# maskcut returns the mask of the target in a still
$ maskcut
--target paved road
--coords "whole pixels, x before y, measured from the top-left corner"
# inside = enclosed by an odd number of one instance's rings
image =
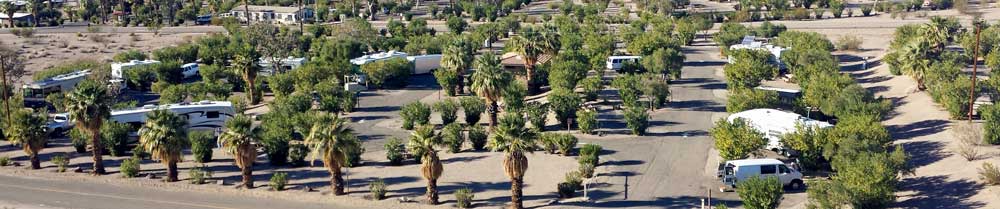
[[[361,206],[342,206],[331,203],[319,203],[234,195],[188,191],[183,192],[160,190],[155,188],[145,187],[118,186],[105,183],[82,182],[59,179],[48,179],[0,175],[0,200],[27,205],[45,205],[38,208],[70,208],[93,209],[124,208],[167,209],[226,209],[230,208],[251,209],[295,208],[311,209],[350,208],[366,208]]]

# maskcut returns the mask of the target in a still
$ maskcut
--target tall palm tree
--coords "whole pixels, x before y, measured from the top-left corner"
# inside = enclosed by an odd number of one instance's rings
[[[102,150],[100,128],[103,124],[106,118],[110,117],[110,104],[112,99],[104,85],[99,83],[87,80],[78,84],[75,90],[67,96],[66,103],[66,109],[69,113],[70,117],[75,121],[77,127],[90,134],[92,149],[94,172],[95,175],[102,175],[106,173],[103,163],[102,156]]]
[[[555,32],[548,28],[543,27],[539,28],[529,26],[522,29],[521,34],[511,38],[507,46],[507,50],[515,53],[523,58],[529,94],[536,94],[538,91],[538,87],[534,78],[534,70],[540,56],[547,53],[554,54],[559,48],[558,36]]]
[[[949,29],[945,26],[943,22],[944,18],[936,18],[937,21],[933,21],[925,24],[920,27],[921,38],[927,40],[933,48],[934,47],[937,51],[943,51],[946,44],[947,44],[949,37]]]
[[[524,153],[531,153],[537,148],[537,134],[525,126],[525,120],[520,113],[508,113],[503,116],[498,127],[494,132],[493,138],[490,142],[490,148],[494,151],[500,151],[505,153],[503,164],[504,170],[506,174],[511,180],[511,209],[519,209],[523,208],[521,196],[522,197],[523,178],[528,168],[528,160]]]
[[[321,156],[325,166],[331,174],[331,186],[335,195],[344,195],[344,181],[342,175],[341,168],[347,165],[348,154],[355,150],[360,149],[360,144],[355,135],[354,130],[347,126],[345,120],[336,116],[322,115],[315,121],[309,133],[304,142],[310,146],[313,162],[317,156]]]
[[[464,94],[464,77],[466,70],[472,65],[473,59],[473,48],[471,43],[463,36],[450,44],[445,48],[441,62],[442,67],[447,70],[455,71],[458,75],[458,79],[456,87],[456,92],[459,94]]]
[[[475,63],[476,72],[472,76],[473,83],[471,89],[478,95],[486,99],[488,104],[487,108],[490,118],[489,124],[492,129],[497,121],[497,113],[499,109],[497,102],[501,100],[503,96],[503,92],[510,86],[513,81],[512,75],[501,68],[499,59],[494,53],[487,53],[477,59]]]
[[[426,194],[429,202],[429,204],[438,204],[437,180],[442,174],[443,170],[443,166],[437,153],[436,147],[444,144],[442,138],[434,133],[434,127],[431,125],[426,125],[419,127],[413,132],[407,145],[411,153],[421,153],[421,164],[422,162],[421,172],[422,176],[428,181]]]
[[[926,39],[919,37],[915,40],[913,40],[903,46],[899,61],[902,65],[902,67],[906,73],[913,77],[917,82],[919,90],[923,90],[926,89],[924,82],[926,72],[930,67],[930,61],[928,57],[931,43]]]
[[[150,153],[153,160],[159,160],[167,166],[167,182],[173,182],[178,180],[177,163],[183,161],[182,150],[188,146],[186,124],[186,119],[166,110],[161,109],[150,112],[147,117],[147,121],[139,131],[139,138],[140,145],[146,152]]]
[[[259,103],[261,99],[257,94],[256,81],[258,69],[257,63],[259,59],[260,55],[254,48],[254,46],[249,46],[246,44],[238,44],[234,59],[232,65],[237,74],[244,78],[246,94],[250,104],[255,105]]]
[[[246,188],[253,188],[253,181],[252,177],[253,165],[257,155],[257,151],[253,143],[258,139],[258,133],[252,126],[252,122],[250,118],[244,115],[240,114],[226,122],[226,131],[221,134],[219,138],[225,152],[234,156],[236,165],[242,170],[242,186]]]
[[[21,110],[14,113],[14,119],[12,124],[5,132],[7,139],[13,144],[18,144],[22,146],[24,151],[29,157],[31,164],[31,169],[40,169],[40,161],[37,154],[43,149],[48,139],[44,128],[46,124],[46,118],[32,113],[32,112],[25,110]]]
[[[17,6],[15,5],[14,5],[13,1],[2,1],[4,2],[0,2],[0,12],[4,13],[8,18],[9,16],[8,21],[9,27],[13,28],[15,27],[14,20],[15,19],[11,18],[17,10]]]

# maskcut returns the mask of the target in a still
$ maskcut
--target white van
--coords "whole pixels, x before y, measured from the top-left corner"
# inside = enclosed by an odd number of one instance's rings
[[[641,58],[641,56],[609,56],[606,62],[606,67],[607,69],[616,70],[616,71],[621,69],[622,67],[622,63],[627,62],[638,62]]]
[[[795,169],[787,166],[782,162],[776,159],[747,159],[745,160],[737,160],[727,161],[724,165],[720,167],[721,179],[723,183],[727,186],[735,188],[737,182],[742,181],[755,176],[762,178],[776,177],[783,185],[788,187],[793,190],[803,189],[804,183],[802,179],[803,175]]]
[[[188,63],[181,66],[183,78],[186,79],[199,75],[199,67],[198,63]]]

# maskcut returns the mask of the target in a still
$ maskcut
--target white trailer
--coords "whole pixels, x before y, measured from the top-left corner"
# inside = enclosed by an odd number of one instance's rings
[[[427,55],[409,56],[405,58],[411,63],[413,67],[411,73],[412,74],[424,74],[429,73],[433,70],[441,68],[441,64],[442,54],[430,54],[432,55]]]
[[[187,128],[195,130],[214,130],[224,126],[226,121],[235,116],[236,112],[231,103],[227,101],[202,101],[191,103],[183,103],[160,105],[148,105],[138,108],[112,111],[110,119],[116,122],[129,124],[134,130],[138,130],[146,121],[148,114],[154,110],[165,109],[186,119],[187,119]]]
[[[280,69],[285,72],[293,70],[304,65],[306,61],[306,57],[288,57],[280,60]],[[267,58],[260,58],[258,65],[260,67],[260,72],[262,76],[269,76],[274,74],[274,69],[271,63],[271,59]]]
[[[25,106],[34,108],[46,106],[48,103],[44,99],[49,95],[55,93],[64,93],[74,90],[77,84],[87,78],[87,76],[91,74],[90,70],[82,70],[60,75],[23,85],[22,89]]]
[[[628,62],[638,62],[641,58],[641,56],[609,56],[607,59],[606,64],[606,68],[612,70],[619,70],[623,67],[623,63]]]
[[[730,123],[738,119],[743,119],[752,127],[763,134],[768,141],[766,148],[777,152],[786,153],[790,153],[788,149],[781,143],[780,137],[787,134],[796,132],[796,125],[801,125],[807,127],[824,128],[833,127],[829,123],[804,117],[798,114],[774,109],[754,109],[732,114],[727,119]]]

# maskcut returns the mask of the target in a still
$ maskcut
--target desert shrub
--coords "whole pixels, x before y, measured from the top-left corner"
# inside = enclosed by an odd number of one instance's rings
[[[434,111],[440,112],[441,121],[442,119],[442,124],[451,124],[457,120],[457,111],[459,107],[459,103],[451,99],[446,99],[434,104],[433,107]]]
[[[987,185],[1000,185],[1000,169],[994,165],[988,162],[984,162],[978,172],[980,176],[979,178]]]
[[[390,163],[390,165],[401,165],[405,157],[406,148],[402,141],[398,138],[392,137],[384,146],[386,152],[386,156]]]
[[[574,186],[574,190],[578,189],[582,189],[582,185],[583,179],[579,172],[577,171],[573,171],[566,173],[564,177],[564,182],[569,183],[569,184]]]
[[[822,9],[816,8],[818,9],[814,9],[815,20],[816,19],[822,19],[823,15],[826,12],[824,11],[826,10]]]
[[[557,189],[560,198],[572,198],[575,194],[576,186],[571,184],[573,183],[566,182],[562,182],[557,184]]]
[[[775,209],[781,201],[783,191],[781,183],[776,177],[761,178],[754,176],[745,180],[738,182],[737,188],[737,192],[743,201],[744,206],[748,209]]]
[[[215,139],[211,132],[205,131],[192,131],[188,133],[188,139],[190,140],[191,150],[193,156],[193,160],[198,163],[204,163],[212,161],[212,155],[213,149],[216,144]]]
[[[120,165],[120,171],[123,177],[128,178],[137,177],[140,171],[140,161],[142,160],[137,157],[139,156],[133,156],[133,157],[126,159],[123,160]]]
[[[189,176],[191,185],[192,184],[206,184],[208,179],[212,178],[212,171],[204,169],[203,166],[201,167],[196,167],[189,170]]]
[[[1000,106],[994,105],[987,105],[981,107],[981,114],[984,121],[984,139],[983,139],[986,144],[996,145],[1000,144]]]
[[[381,200],[385,198],[387,193],[387,190],[385,182],[380,178],[378,178],[374,180],[369,184],[369,190],[371,194],[371,197],[375,200]]]
[[[57,166],[57,172],[65,172],[70,162],[69,158],[64,154],[60,154],[53,157],[52,156],[51,162]]]
[[[111,122],[104,122],[100,130],[102,135],[101,142],[108,154],[112,156],[124,156],[128,148],[128,133],[130,129],[129,125],[123,123]]]
[[[968,161],[973,161],[980,158],[981,154],[978,147],[983,138],[982,130],[977,128],[973,123],[959,122],[954,127],[954,131],[952,132],[959,142],[956,152]]]
[[[359,146],[346,150],[345,154],[347,163],[346,164],[347,167],[354,167],[362,165],[362,161],[361,163],[362,158],[361,156],[366,150],[362,144],[360,140],[355,137],[354,136],[351,140],[356,141],[354,142],[361,146]]]
[[[462,128],[461,124],[457,123],[450,123],[443,128],[440,134],[442,138],[447,145],[448,148],[451,153],[456,153],[461,152],[462,147],[464,143],[465,139],[462,132]]]
[[[633,135],[641,136],[645,134],[647,129],[649,125],[649,115],[644,108],[632,107],[625,110],[624,114],[624,118],[627,126],[631,131]]]
[[[574,136],[570,134],[562,133],[558,133],[555,140],[556,148],[559,153],[565,156],[568,156],[572,150],[576,145],[578,143],[578,139]]]
[[[18,37],[25,38],[32,38],[35,33],[35,32],[34,28],[27,27],[29,28],[15,28],[10,30],[11,33]]]
[[[262,133],[260,137],[260,144],[262,145],[263,149],[267,156],[269,165],[278,166],[287,164],[290,144],[290,138],[293,132],[289,127],[280,127],[280,125],[269,123],[264,123],[262,126]],[[269,120],[269,122],[276,121],[278,120]]]
[[[269,181],[269,186],[272,190],[276,191],[280,191],[284,190],[288,182],[287,175],[288,177],[287,173],[283,172],[277,172],[273,174],[272,175]]]
[[[406,85],[410,75],[412,66],[406,59],[400,58],[391,59],[369,63],[361,66],[361,70],[367,75],[369,80],[375,87],[383,88],[400,88],[406,86]]]
[[[540,103],[529,103],[525,109],[525,111],[527,114],[528,122],[531,124],[533,128],[540,131],[545,129],[546,121],[549,110],[548,105]]]
[[[457,72],[443,69],[440,69],[433,72],[434,77],[436,78],[437,82],[445,92],[449,96],[455,96],[456,92],[455,86],[457,85],[458,77]]]
[[[582,133],[591,134],[596,129],[598,125],[597,116],[597,111],[586,110],[584,111],[577,111],[577,117],[578,127]]]
[[[471,208],[472,206],[472,202],[475,198],[474,194],[472,190],[468,188],[464,188],[456,190],[455,195],[456,203],[456,207],[461,208]]]
[[[400,113],[403,120],[402,128],[409,130],[413,129],[414,125],[424,125],[429,123],[429,118],[431,114],[431,108],[427,105],[418,101],[402,106]]]
[[[558,137],[558,133],[550,132],[544,132],[538,136],[540,142],[539,144],[541,149],[547,153],[550,154],[555,154],[557,151],[557,146],[556,141]]]
[[[865,6],[861,6],[861,9],[863,16],[870,16],[871,13],[873,9],[873,7],[868,5],[863,5]]]
[[[585,178],[592,178],[595,170],[595,166],[592,164],[580,164],[579,170],[578,171],[580,172],[581,176]]]
[[[581,147],[579,151],[579,163],[584,164],[599,165],[599,155],[602,149],[602,147],[598,145],[594,144],[586,144]]]
[[[479,151],[484,150],[486,146],[488,141],[487,142],[488,135],[484,128],[480,126],[470,126],[467,135],[468,139],[471,144],[473,149]]]
[[[836,43],[836,48],[839,50],[850,50],[854,51],[859,50],[863,42],[862,38],[856,35],[846,35],[839,38]]]
[[[465,118],[464,119],[467,125],[472,126],[477,124],[480,120],[482,114],[486,109],[485,102],[481,98],[474,96],[467,97],[463,97],[459,100],[463,110]]]

